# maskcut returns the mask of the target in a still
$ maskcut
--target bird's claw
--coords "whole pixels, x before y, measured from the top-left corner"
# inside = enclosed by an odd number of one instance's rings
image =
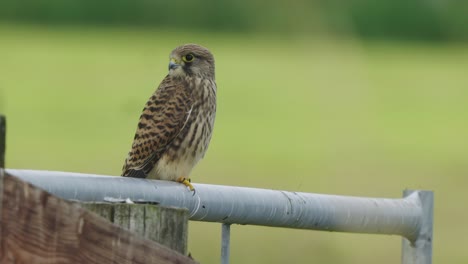
[[[185,185],[187,187],[193,192],[193,196],[195,195],[196,191],[192,184],[191,185],[191,180],[190,178],[180,177],[177,180],[177,182],[181,183]]]

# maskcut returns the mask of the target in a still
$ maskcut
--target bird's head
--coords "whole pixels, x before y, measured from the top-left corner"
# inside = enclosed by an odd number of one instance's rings
[[[195,76],[214,79],[215,75],[215,65],[213,56],[209,50],[201,46],[194,44],[186,44],[176,48],[171,52],[170,56],[169,71],[169,75],[176,76]]]

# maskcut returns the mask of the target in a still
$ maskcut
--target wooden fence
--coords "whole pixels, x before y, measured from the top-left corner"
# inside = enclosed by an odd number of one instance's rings
[[[405,190],[402,198],[396,199],[360,197],[307,193],[240,187],[203,184],[193,184],[197,190],[195,196],[181,185],[174,182],[63,172],[7,169],[6,173],[38,186],[63,199],[87,202],[102,202],[126,199],[133,201],[158,204],[164,206],[186,209],[190,220],[222,223],[221,263],[229,263],[230,224],[243,224],[344,232],[398,235],[402,237],[402,264],[432,264],[433,196],[432,191],[412,190]],[[185,253],[184,247],[179,247],[179,252]],[[107,248],[112,252],[113,248]],[[174,244],[165,243],[170,246]]]
[[[10,175],[4,170],[5,136],[5,120],[0,115],[0,264],[67,263],[73,264],[80,263],[100,264],[111,263],[162,263],[197,263],[185,255],[187,250],[187,235],[188,215],[186,209],[167,208],[153,205],[129,204],[90,203],[82,204],[65,200],[57,197],[30,184]]]
[[[32,185],[4,173],[0,179],[1,218],[0,227],[0,263],[91,263],[191,263],[196,262],[176,251],[131,232],[108,221],[83,208],[80,204],[67,201],[52,195]],[[177,235],[173,230],[177,230],[182,218],[187,222],[187,217],[178,218],[181,212],[168,213],[169,209],[163,209],[174,221],[163,221],[163,228],[159,229],[160,224],[148,225],[153,232],[146,230],[144,233],[165,234],[163,241],[183,252],[186,247],[186,239],[176,240],[182,237],[186,237],[186,233]],[[144,218],[134,214],[130,214],[131,210],[142,212],[145,207],[133,209],[134,205],[107,205],[103,207],[89,204],[105,213],[113,212],[115,219],[123,220],[120,224]],[[147,217],[153,223],[162,218]],[[125,213],[118,214],[119,209]],[[157,208],[151,208],[157,211],[161,213]]]

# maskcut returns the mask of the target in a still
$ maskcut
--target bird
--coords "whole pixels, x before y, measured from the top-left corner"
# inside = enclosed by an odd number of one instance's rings
[[[122,170],[122,176],[126,177],[145,178],[181,182],[195,194],[195,190],[189,177],[192,170],[195,166],[204,156],[208,148],[212,135],[216,113],[216,100],[217,88],[215,80],[215,62],[213,54],[205,47],[195,44],[185,44],[175,48],[170,54],[169,72],[146,103],[141,114],[131,148],[125,160]]]

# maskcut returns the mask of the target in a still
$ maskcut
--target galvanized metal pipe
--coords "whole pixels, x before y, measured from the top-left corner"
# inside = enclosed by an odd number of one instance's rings
[[[434,198],[433,196],[433,192],[427,191],[420,191],[418,194],[421,201],[422,209],[422,222],[416,240],[410,241],[404,238],[402,240],[402,264],[432,264],[432,251],[433,229],[433,202]],[[409,190],[405,190],[403,194],[406,197],[413,195],[415,191]]]
[[[422,203],[418,191],[400,199],[370,198],[318,194],[204,184],[193,184],[196,190],[195,196],[182,185],[174,182],[62,172],[20,170],[7,169],[6,173],[20,178],[65,199],[85,201],[107,201],[113,199],[130,199],[134,201],[144,201],[156,203],[166,206],[174,206],[188,209],[192,220],[224,223],[229,224],[244,224],[307,229],[347,232],[401,235],[413,242],[417,240],[424,220]]]
[[[230,228],[231,224],[229,224],[223,223],[222,225],[221,251],[221,264],[229,264],[230,260]]]

